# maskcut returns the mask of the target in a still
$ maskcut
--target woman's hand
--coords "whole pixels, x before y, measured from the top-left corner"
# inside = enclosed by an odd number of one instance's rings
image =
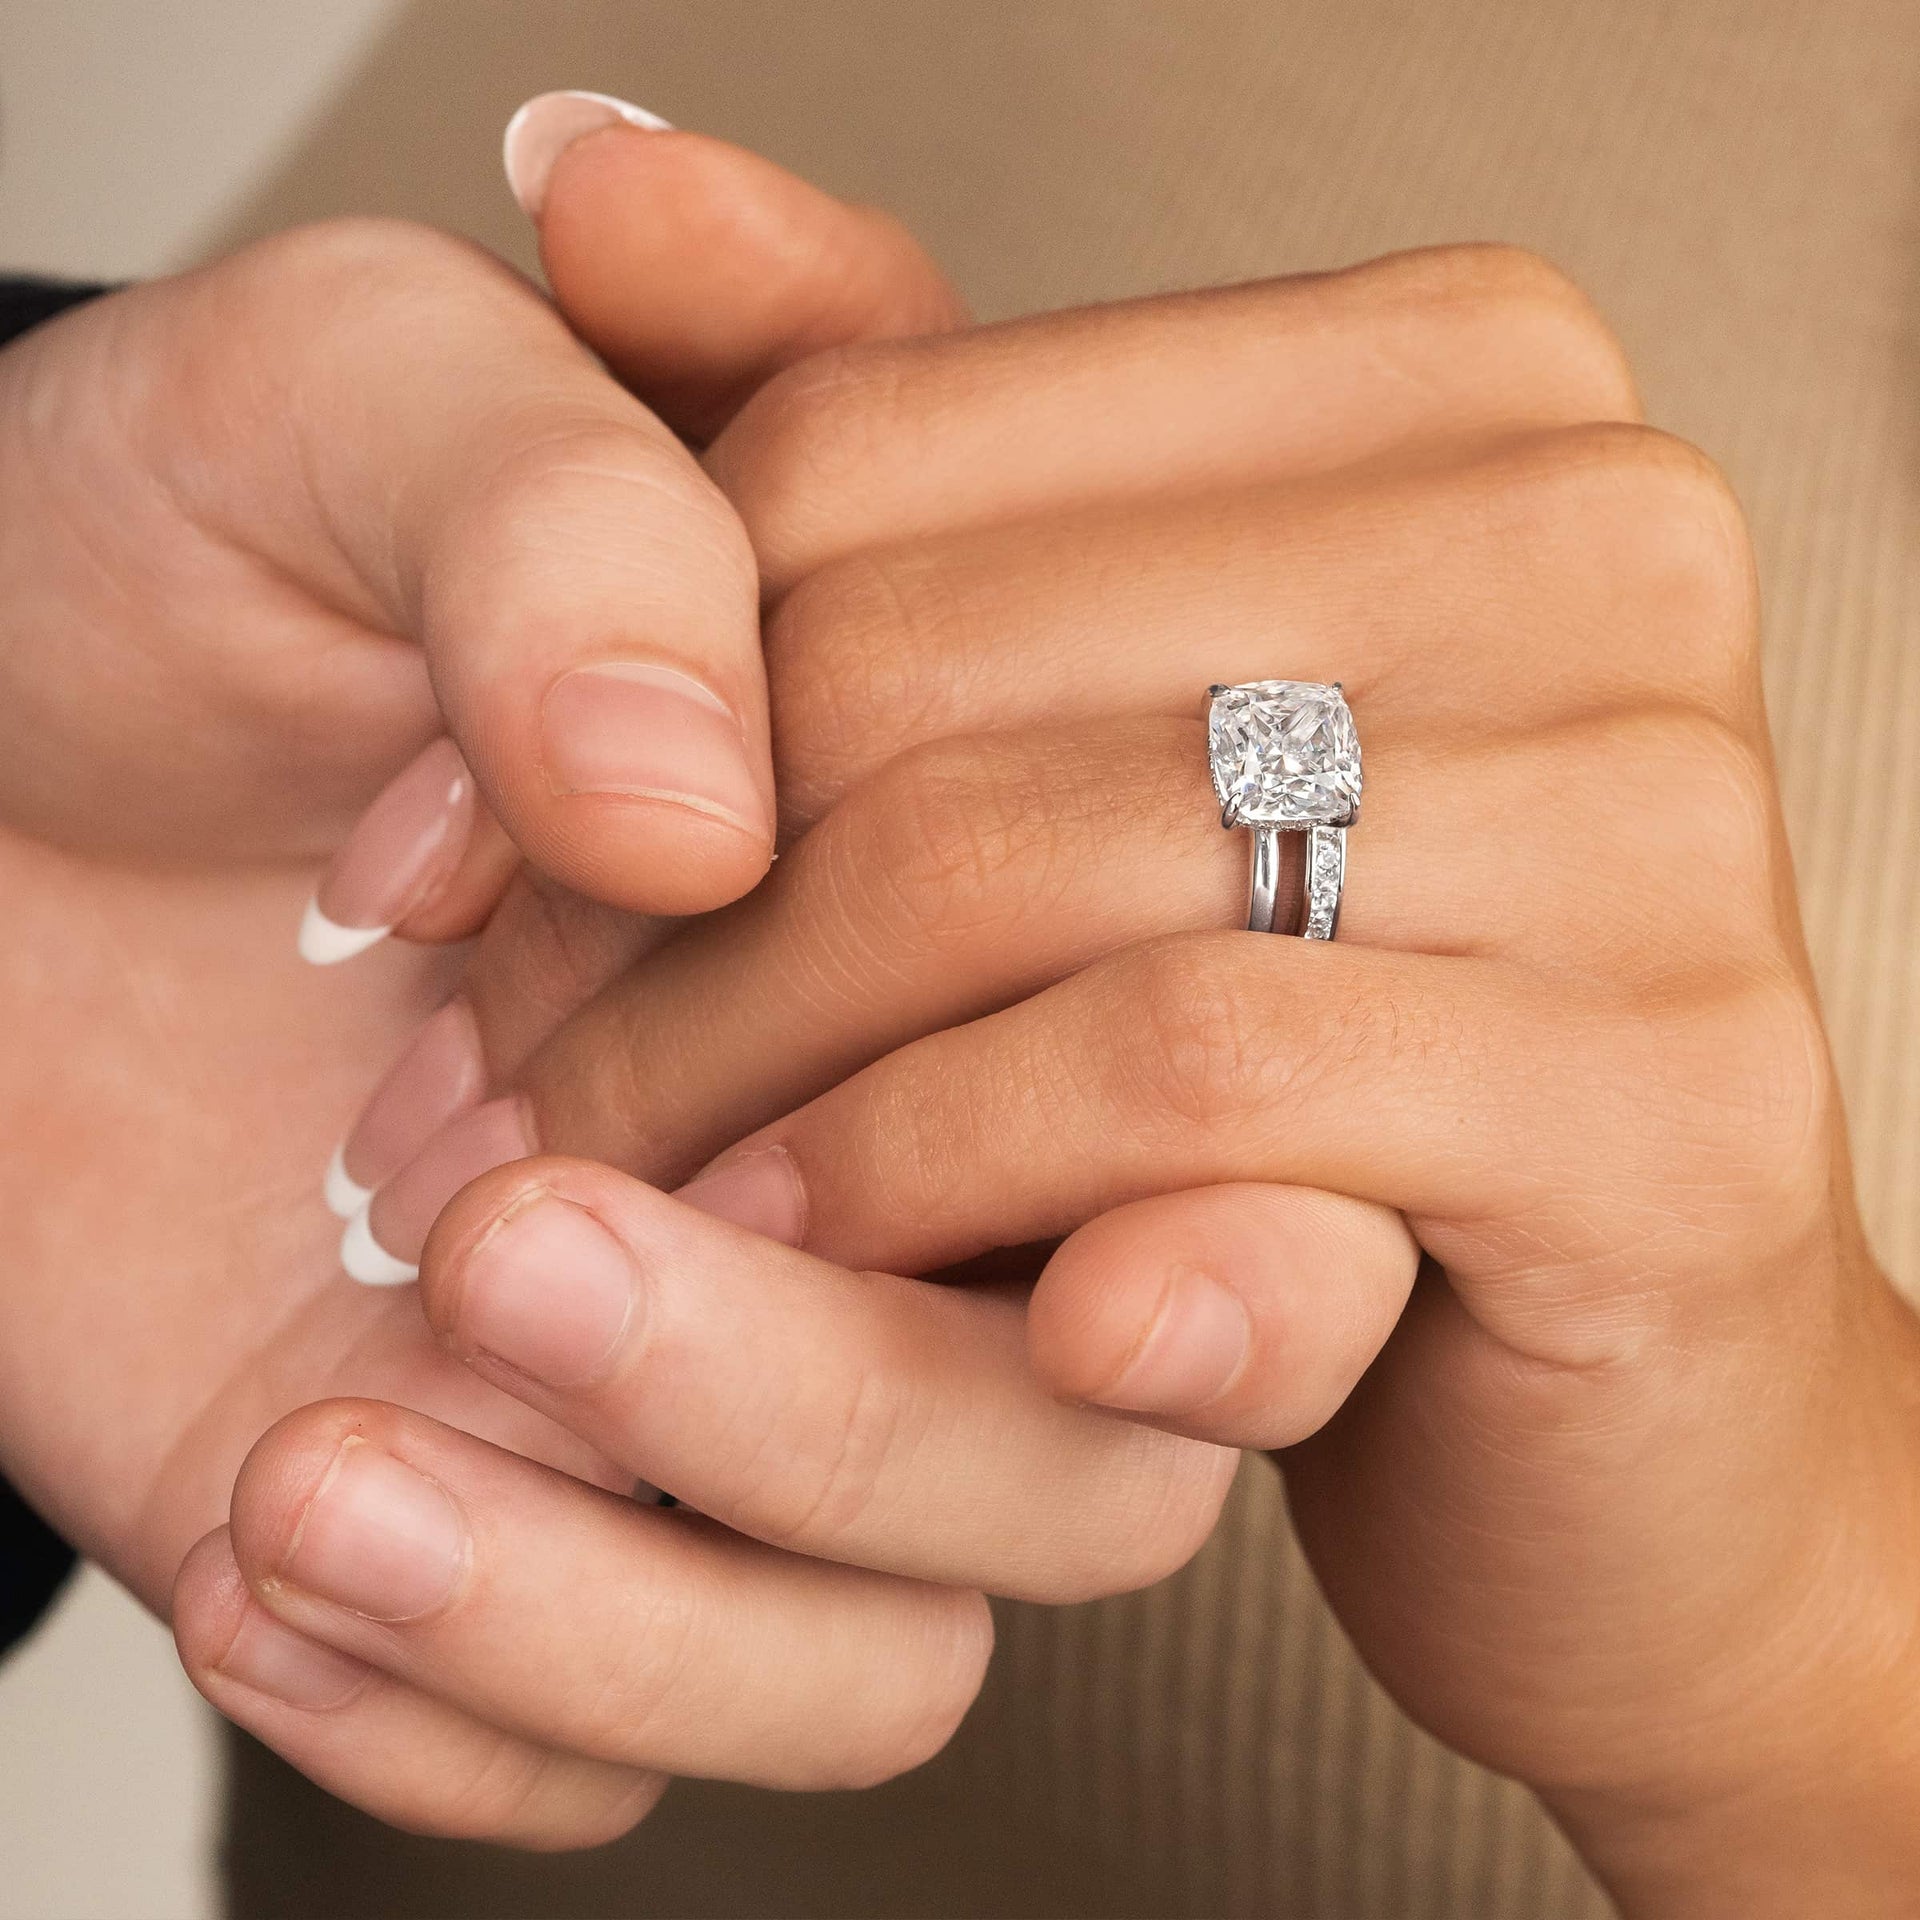
[[[1190,1434],[1281,1447],[1307,1550],[1367,1660],[1415,1715],[1461,1749],[1533,1783],[1635,1913],[1886,1913],[1913,1885],[1920,1341],[1859,1235],[1833,1082],[1797,925],[1759,692],[1751,566],[1735,504],[1699,455],[1639,426],[1615,349],[1573,296],[1529,263],[1486,253],[1402,261],[1329,281],[1184,299],[839,356],[776,381],[713,450],[772,583],[776,758],[796,843],[767,887],[679,937],[606,992],[374,1199],[374,1235],[404,1261],[451,1190],[506,1149],[588,1152],[672,1181],[728,1137],[758,1131],[697,1177],[686,1198],[837,1262],[914,1273],[1061,1235],[1032,1302],[1035,1360],[1063,1392]],[[1368,758],[1338,945],[1243,934],[1246,844],[1217,829],[1196,708],[1206,684],[1278,675],[1345,682]],[[463,1351],[455,1267],[472,1224],[582,1171],[494,1173],[434,1236],[427,1309]],[[702,1502],[703,1462],[663,1422],[630,1463]],[[575,1277],[553,1262],[546,1297],[564,1312]]]
[[[734,514],[662,424],[611,383],[527,286],[457,243],[402,227],[354,225],[305,233],[70,315],[0,354],[0,729],[0,974],[9,1040],[0,1073],[0,1193],[11,1235],[0,1313],[0,1465],[53,1521],[159,1611],[170,1605],[196,1679],[236,1717],[355,1801],[411,1826],[552,1846],[604,1839],[638,1818],[676,1768],[799,1785],[868,1781],[926,1755],[972,1697],[989,1636],[979,1586],[1066,1596],[1154,1578],[1205,1535],[1233,1456],[1057,1405],[1031,1381],[1015,1304],[950,1322],[952,1374],[927,1380],[917,1339],[939,1308],[903,1298],[892,1349],[842,1325],[881,1291],[678,1208],[603,1210],[622,1246],[674,1262],[631,1327],[678,1346],[670,1377],[635,1376],[715,1463],[715,1504],[761,1515],[761,1543],[634,1506],[613,1385],[586,1440],[439,1351],[412,1299],[346,1285],[310,1178],[314,1160],[402,1034],[447,991],[446,960],[395,948],[321,975],[293,959],[299,902],[353,807],[450,712],[494,802],[578,882],[654,906],[721,899],[754,877],[768,844],[698,808],[555,792],[534,752],[549,677],[617,655],[738,692],[740,761],[757,797],[766,787],[753,561]],[[666,400],[689,425],[821,322],[809,264],[846,260],[835,204],[788,183],[733,238],[764,253],[759,325],[733,334],[734,367],[672,347],[698,302],[647,332],[638,295],[664,274],[723,293],[740,254],[637,236],[599,261],[626,294],[629,353],[682,371]],[[691,136],[608,135],[613,173],[753,198],[765,167]],[[451,921],[507,844],[473,837],[458,860],[428,866],[421,910]],[[760,1403],[759,1454],[727,1397],[743,1367],[796,1393]],[[866,1413],[889,1401],[925,1417],[889,1436]],[[690,1310],[713,1273],[731,1323]],[[324,1618],[344,1653],[298,1630]],[[547,216],[572,204],[556,167]],[[243,1563],[277,1612],[246,1597]]]

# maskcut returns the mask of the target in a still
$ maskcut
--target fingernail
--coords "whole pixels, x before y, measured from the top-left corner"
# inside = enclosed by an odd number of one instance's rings
[[[285,1581],[311,1594],[377,1621],[399,1621],[421,1617],[449,1600],[467,1558],[466,1529],[450,1497],[439,1485],[374,1444],[354,1436],[345,1441],[307,1507],[280,1573]]]
[[[749,767],[742,728],[728,707],[700,682],[678,670],[640,662],[609,662],[567,673],[548,692],[544,712],[544,757],[551,790],[564,795],[618,795],[665,800],[722,816],[759,835],[769,830],[767,805]]]
[[[370,1201],[373,1189],[357,1183],[346,1169],[344,1144],[335,1148],[323,1176],[323,1198],[330,1212],[343,1220],[349,1220]]]
[[[669,123],[646,110],[613,96],[589,91],[569,90],[544,93],[525,102],[508,121],[503,140],[503,165],[511,191],[528,218],[539,218],[552,169],[562,151],[582,136],[620,123],[648,130],[669,130]]]
[[[389,1287],[410,1284],[418,1279],[418,1265],[389,1253],[376,1239],[370,1222],[371,1202],[349,1218],[343,1233],[339,1251],[340,1264],[349,1278],[368,1287]]]
[[[1230,1288],[1198,1268],[1181,1266],[1171,1270],[1155,1316],[1138,1348],[1115,1382],[1091,1398],[1116,1410],[1164,1414],[1186,1413],[1208,1405],[1225,1392],[1242,1370],[1251,1348],[1251,1325],[1243,1302]]]
[[[693,1208],[791,1246],[799,1247],[805,1238],[806,1196],[799,1169],[786,1149],[774,1144],[713,1164],[672,1196]]]
[[[446,1123],[477,1104],[485,1090],[485,1068],[473,1012],[464,998],[456,998],[430,1017],[380,1081],[327,1172],[327,1203],[340,1218],[350,1219],[366,1205],[376,1189],[417,1155]]]
[[[255,1691],[306,1711],[323,1711],[343,1705],[359,1691],[373,1672],[371,1667],[288,1628],[250,1601],[239,1629],[216,1671]]]
[[[341,1263],[351,1277],[367,1285],[400,1285],[417,1278],[419,1257],[435,1218],[459,1189],[491,1168],[529,1156],[535,1150],[523,1103],[515,1096],[492,1100],[449,1122],[349,1223],[341,1245]]]
[[[468,1257],[455,1308],[454,1344],[467,1358],[481,1352],[550,1387],[580,1386],[604,1373],[633,1316],[639,1278],[627,1250],[592,1214],[550,1193],[513,1212],[479,1242]]]
[[[467,846],[473,817],[473,780],[457,748],[449,738],[433,742],[377,796],[334,857],[305,913],[298,940],[300,956],[315,965],[331,965],[352,957],[383,939],[401,919],[424,903],[454,873]]]

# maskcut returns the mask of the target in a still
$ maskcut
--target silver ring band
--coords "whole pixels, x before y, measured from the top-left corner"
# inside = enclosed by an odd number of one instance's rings
[[[1291,926],[1279,924],[1277,914],[1282,868],[1280,834],[1290,830],[1267,825],[1252,830],[1252,865],[1247,926],[1252,932],[1297,932],[1301,938],[1331,940],[1337,935],[1345,871],[1346,827],[1336,825],[1316,825],[1307,829],[1306,857],[1301,878],[1301,900],[1297,921]]]

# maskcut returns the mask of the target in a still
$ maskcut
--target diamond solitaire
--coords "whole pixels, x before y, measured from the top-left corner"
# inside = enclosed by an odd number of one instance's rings
[[[1339,685],[1274,680],[1210,689],[1209,750],[1213,784],[1222,807],[1223,825],[1301,828],[1317,824],[1347,825],[1357,818],[1362,787],[1361,755],[1352,715]]]
[[[1363,781],[1360,750],[1353,717],[1339,685],[1277,680],[1209,689],[1208,725],[1209,765],[1224,828],[1249,827],[1255,834],[1248,928],[1274,932],[1280,869],[1280,832],[1305,831],[1308,837],[1298,930],[1308,940],[1334,938],[1344,884],[1346,828],[1358,818]]]

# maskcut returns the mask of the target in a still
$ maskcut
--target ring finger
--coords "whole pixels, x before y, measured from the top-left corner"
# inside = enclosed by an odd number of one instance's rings
[[[896,759],[809,835],[758,894],[687,933],[606,989],[529,1061],[516,1099],[491,1102],[420,1155],[374,1198],[362,1262],[412,1264],[441,1205],[486,1166],[539,1149],[598,1158],[662,1184],[684,1180],[709,1157],[898,1046],[1010,1004],[1116,950],[1155,936],[1245,924],[1248,838],[1220,832],[1199,722],[1140,717],[1064,737],[1026,735],[947,743]],[[1722,872],[1764,871],[1747,848],[1680,844],[1742,823],[1692,787],[1721,780],[1737,746],[1702,752],[1703,720],[1656,710],[1466,749],[1393,734],[1370,751],[1366,817],[1351,832],[1342,942],[1438,955],[1493,955],[1564,967],[1641,921],[1661,932],[1649,946],[1666,966],[1714,949],[1757,904],[1732,885],[1710,899],[1679,896],[1698,852]],[[1598,808],[1610,809],[1618,828],[1572,870],[1561,851]],[[1647,861],[1654,834],[1674,859]]]

